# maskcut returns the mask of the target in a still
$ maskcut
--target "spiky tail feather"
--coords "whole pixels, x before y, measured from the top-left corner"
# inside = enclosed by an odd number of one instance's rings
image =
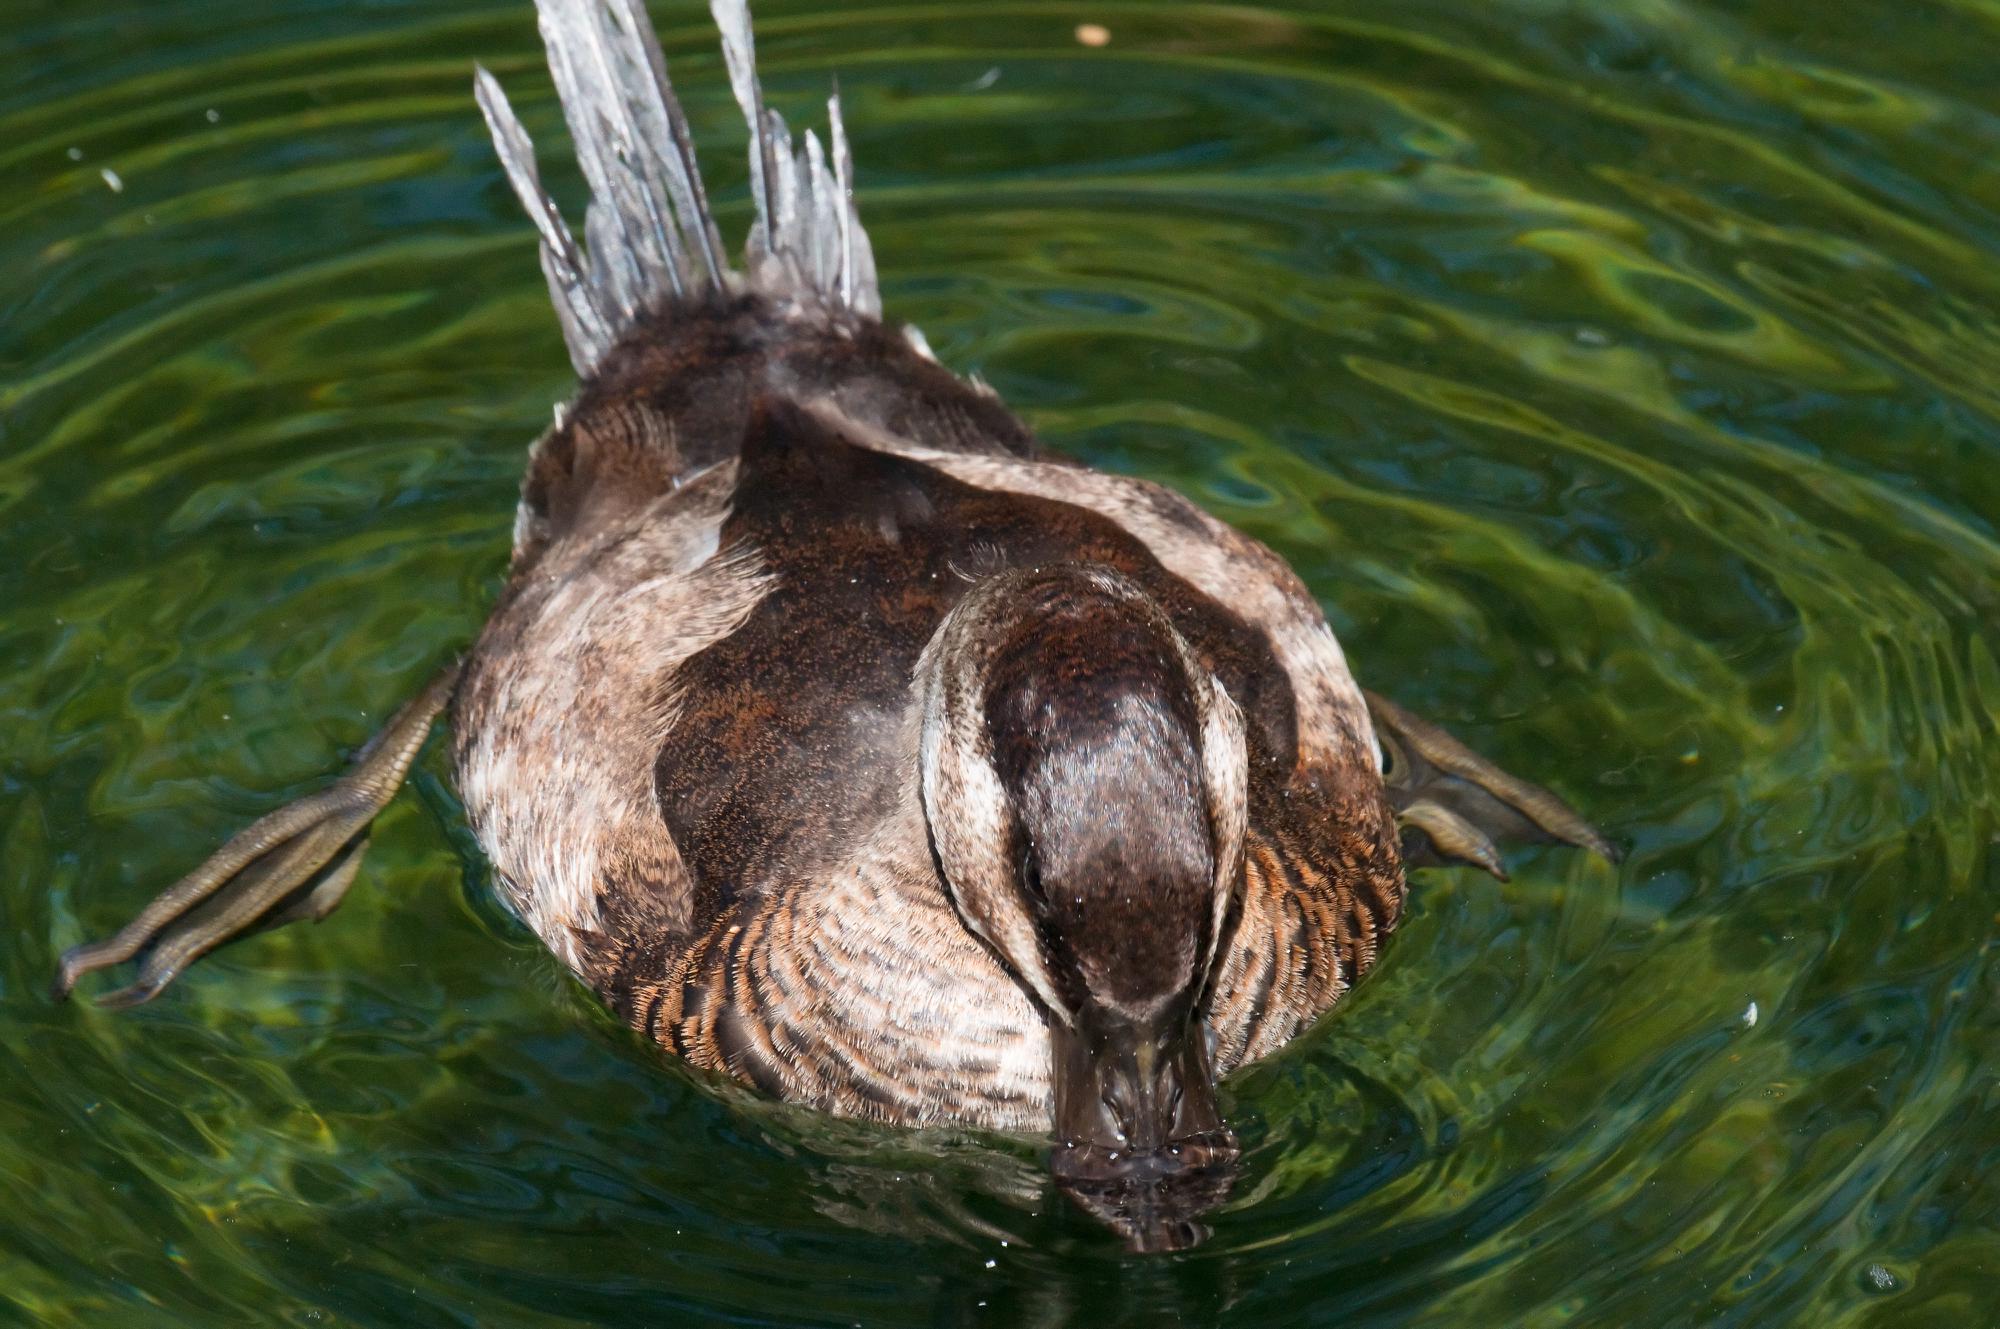
[[[751,128],[750,173],[756,216],[745,245],[743,273],[728,268],[700,175],[686,118],[672,88],[659,44],[640,0],[536,0],[540,29],[560,100],[590,192],[581,250],[540,178],[531,141],[491,72],[479,67],[474,89],[507,177],[540,233],[542,264],[573,364],[586,377],[641,316],[671,303],[749,289],[827,308],[878,316],[881,308],[872,250],[853,203],[851,159],[837,92],[828,101],[831,155],[810,129],[796,149],[782,116],[762,104],[747,0],[710,0],[734,94]]]

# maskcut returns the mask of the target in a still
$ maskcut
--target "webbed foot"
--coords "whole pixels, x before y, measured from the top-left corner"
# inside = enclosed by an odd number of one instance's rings
[[[1405,863],[1412,868],[1458,862],[1478,866],[1502,881],[1509,879],[1495,841],[1560,841],[1584,848],[1614,863],[1620,853],[1563,800],[1545,788],[1511,776],[1466,747],[1445,730],[1418,717],[1376,693],[1364,692],[1384,755],[1384,780],[1403,832]]]
[[[328,788],[267,815],[236,835],[196,870],[159,895],[119,932],[107,940],[78,946],[64,953],[51,991],[57,1000],[65,999],[83,975],[141,957],[136,982],[96,998],[101,1007],[127,1007],[151,1000],[198,958],[233,938],[304,919],[321,920],[336,908],[354,880],[367,846],[366,828],[400,788],[435,719],[450,698],[460,671],[456,662],[436,675],[419,695],[405,704],[356,756],[348,771]]]

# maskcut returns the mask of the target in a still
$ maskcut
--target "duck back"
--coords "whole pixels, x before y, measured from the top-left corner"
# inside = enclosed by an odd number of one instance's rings
[[[1111,568],[1146,588],[1246,713],[1255,764],[1263,771],[1289,770],[1297,756],[1293,696],[1266,638],[1241,616],[1166,569],[1147,546],[1111,517],[1068,502],[969,484],[926,462],[853,442],[825,416],[782,396],[756,403],[739,458],[731,513],[719,529],[717,557],[755,560],[765,579],[765,592],[736,629],[677,666],[675,725],[663,741],[653,775],[663,817],[699,889],[697,915],[713,916],[746,895],[779,888],[843,864],[912,786],[913,680],[919,658],[950,610],[980,581],[1009,571],[1076,563]]]
[[[754,218],[740,270],[725,267],[682,117],[637,0],[538,0],[557,83],[592,193],[581,250],[540,185],[527,137],[489,75],[479,91],[507,172],[539,228],[544,270],[582,387],[534,448],[521,496],[509,584],[467,665],[453,716],[460,790],[505,898],[546,943],[635,1026],[683,1056],[800,1102],[887,1119],[1046,1125],[1049,1103],[1047,1029],[1019,982],[954,915],[916,797],[917,661],[953,606],[985,577],[1052,564],[1097,564],[1144,588],[1242,714],[1249,761],[1247,878],[1229,952],[1215,975],[1219,1067],[1278,1046],[1357,978],[1399,913],[1404,885],[1366,708],[1317,604],[1279,558],[1166,489],[1040,456],[1029,431],[983,384],[946,372],[915,330],[884,323],[872,254],[855,206],[837,98],[829,103],[831,151],[763,106],[742,0],[713,0],[734,90],[749,125]]]

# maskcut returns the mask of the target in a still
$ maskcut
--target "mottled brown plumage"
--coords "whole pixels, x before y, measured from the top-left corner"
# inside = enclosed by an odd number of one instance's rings
[[[1285,1044],[1371,968],[1403,909],[1405,856],[1500,866],[1489,833],[1607,846],[1553,795],[1496,771],[1436,728],[1358,690],[1316,601],[1277,555],[1162,487],[1049,457],[991,391],[938,366],[915,331],[883,322],[835,103],[831,157],[762,107],[742,0],[713,0],[735,89],[750,119],[757,216],[741,274],[721,268],[687,133],[641,10],[630,0],[541,0],[544,32],[593,194],[585,255],[541,190],[528,140],[490,76],[477,87],[509,175],[541,231],[544,269],[583,385],[529,455],[507,584],[469,657],[445,671],[332,790],[259,822],[110,941],[66,956],[58,991],[86,972],[140,956],[139,1001],[231,934],[332,909],[353,878],[368,821],[394,794],[433,716],[453,697],[453,762],[467,811],[509,905],[636,1030],[685,1060],[783,1098],[870,1120],[1055,1132],[1054,1169],[1073,1196],[1145,1248],[1198,1239],[1194,1216],[1226,1194],[1235,1147],[1215,1105],[1214,1079]]]
[[[1246,894],[1226,948],[1213,1017],[1221,1070],[1273,1048],[1319,1013],[1367,967],[1402,905],[1398,839],[1358,695],[1343,676],[1296,688],[1257,606],[1272,599],[1339,665],[1316,605],[1289,574],[1251,595],[1246,579],[1273,580],[1279,561],[1163,489],[1095,474],[1076,503],[1044,497],[1088,473],[1027,452],[1027,431],[1010,417],[989,433],[966,425],[999,409],[877,326],[788,325],[779,307],[751,297],[646,330],[633,358],[673,367],[670,386],[625,369],[622,350],[535,453],[524,503],[538,518],[501,605],[469,659],[454,722],[456,757],[476,825],[489,817],[475,765],[491,736],[515,725],[497,699],[508,675],[565,670],[586,655],[628,696],[577,700],[625,711],[634,695],[673,717],[644,768],[626,772],[658,805],[607,848],[578,854],[558,839],[542,859],[610,858],[570,914],[536,923],[556,947],[573,946],[579,972],[638,1027],[695,1063],[830,1109],[889,1120],[951,1118],[1004,1127],[1047,1127],[1046,1076],[949,1042],[936,1028],[854,1021],[850,989],[882,1008],[935,1005],[934,974],[954,973],[960,1001],[1015,1012],[1005,1041],[1035,1042],[1044,1018],[985,947],[940,912],[950,907],[912,813],[917,661],[947,613],[974,585],[1016,569],[1085,564],[1115,571],[1145,590],[1242,713],[1248,753]],[[547,584],[595,576],[608,543],[629,549],[639,538],[593,514],[612,512],[651,532],[666,521],[655,505],[702,492],[703,483],[727,484],[727,507],[687,502],[685,522],[714,525],[712,558],[760,588],[734,628],[661,670],[661,637],[618,629],[613,641],[547,611]],[[870,854],[884,855],[869,901],[929,918],[935,934],[908,954],[830,945],[805,916],[828,907]],[[1118,627],[1076,613],[1052,625],[1072,661],[1102,658],[1127,644]],[[596,725],[579,716],[522,739],[517,768],[547,767]],[[674,572],[671,560],[621,565],[592,600]],[[913,418],[959,422],[944,439],[900,439],[890,426]],[[951,1096],[900,1092],[929,1064],[954,1083]],[[536,890],[508,844],[495,844],[496,860],[516,890]],[[980,458],[992,470],[961,480],[936,463],[939,453]],[[1116,706],[1118,681],[1101,680],[1071,708]],[[1170,560],[1208,567],[1209,587],[1169,570],[1151,544],[1166,544]],[[707,369],[691,347],[717,356],[714,392],[694,389]],[[691,461],[648,450],[671,437]],[[1125,525],[1133,511],[1149,516],[1143,539]],[[616,496],[592,494],[613,475]]]

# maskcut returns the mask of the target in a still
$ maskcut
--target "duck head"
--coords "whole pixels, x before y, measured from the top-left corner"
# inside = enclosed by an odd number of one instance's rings
[[[1045,1011],[1051,1036],[1056,1179],[1078,1204],[1118,1229],[1135,1249],[1182,1248],[1206,1235],[1194,1218],[1227,1195],[1237,1149],[1218,1109],[1204,1007],[1241,878],[1247,773],[1242,720],[1228,695],[1194,656],[1162,607],[1134,581],[1106,567],[1075,564],[998,574],[975,585],[939,627],[918,668],[923,707],[921,798],[938,870],[965,925],[985,941]]]

